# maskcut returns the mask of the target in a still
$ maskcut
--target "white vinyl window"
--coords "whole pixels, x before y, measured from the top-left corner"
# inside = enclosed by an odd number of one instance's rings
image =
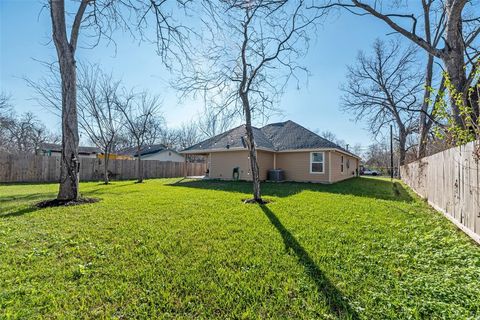
[[[344,173],[344,156],[341,156],[341,173]]]
[[[310,155],[310,173],[324,173],[324,152],[311,152]]]

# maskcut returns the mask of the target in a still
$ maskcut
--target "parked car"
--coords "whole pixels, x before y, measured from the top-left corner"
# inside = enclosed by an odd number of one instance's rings
[[[368,169],[366,169],[363,171],[363,175],[367,175],[376,176],[381,175],[380,171]]]

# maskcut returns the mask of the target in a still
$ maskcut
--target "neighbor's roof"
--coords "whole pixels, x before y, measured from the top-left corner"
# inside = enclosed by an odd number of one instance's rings
[[[253,128],[254,137],[257,148],[267,149],[273,151],[301,150],[302,149],[337,149],[348,154],[355,155],[336,144],[326,139],[321,137],[313,132],[290,120],[285,122],[269,124],[261,128]],[[246,135],[245,124],[194,145],[182,151],[183,152],[193,151],[226,150],[233,148],[246,148]]]
[[[43,151],[62,152],[62,146],[59,144],[45,143],[41,145],[41,150]],[[79,146],[79,153],[82,154],[94,154],[101,153],[100,149],[96,147],[91,147]]]
[[[163,151],[169,151],[177,153],[175,150],[170,149],[166,146],[163,144],[155,144],[151,145],[147,145],[140,149],[140,153],[143,157],[145,155],[157,153]],[[138,156],[137,149],[136,147],[132,147],[119,151],[118,154],[123,155],[128,155],[134,157]]]

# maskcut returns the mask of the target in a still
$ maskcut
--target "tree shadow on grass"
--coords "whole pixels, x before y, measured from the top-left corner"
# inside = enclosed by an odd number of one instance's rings
[[[20,216],[40,210],[41,209],[35,206],[31,205],[30,206],[14,211],[3,213],[0,212],[0,218],[2,219],[7,218]]]
[[[55,193],[49,192],[45,192],[47,193],[38,193],[20,194],[16,194],[5,196],[0,196],[0,203],[6,203],[20,201],[28,201],[40,199],[53,195]]]
[[[305,272],[315,283],[319,291],[323,293],[330,308],[331,313],[342,319],[359,319],[358,314],[351,307],[345,299],[341,291],[328,279],[306,251],[296,239],[285,227],[274,213],[265,205],[260,205],[260,207],[272,224],[275,227],[282,237],[285,246],[287,250],[290,249],[295,253],[299,262],[305,270]]]
[[[411,202],[414,200],[400,182],[392,182],[386,179],[370,178],[353,178],[329,185],[314,183],[290,182],[274,183],[276,182],[265,182],[261,184],[262,192],[263,196],[288,197],[305,191],[320,192],[334,194],[350,195],[378,199],[394,201]],[[182,187],[206,189],[233,192],[251,193],[253,183],[245,181],[202,180],[184,180],[183,179],[169,185]]]
[[[16,194],[5,196],[0,196],[0,219],[21,216],[38,210],[40,209],[34,205],[35,203],[48,198],[54,196],[55,193],[49,192],[43,193]]]
[[[114,180],[116,181],[111,182],[108,184],[103,183],[99,183],[96,185],[100,187],[98,187],[93,189],[87,189],[86,191],[82,191],[81,193],[90,195],[111,193],[112,190],[125,187],[129,187],[134,185],[136,184],[135,180],[134,182],[126,181],[120,181]]]

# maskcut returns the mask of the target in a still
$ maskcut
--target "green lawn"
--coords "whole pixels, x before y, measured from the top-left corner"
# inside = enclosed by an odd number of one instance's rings
[[[149,180],[142,184],[115,182],[107,186],[96,183],[81,183],[84,196],[101,198],[99,203],[60,208],[36,209],[32,204],[55,196],[56,184],[30,184],[0,185],[0,318],[140,318],[235,319],[239,318],[372,319],[418,319],[422,318],[475,319],[480,317],[480,248],[445,219],[397,182],[394,187],[389,180],[358,178],[333,185],[297,184],[293,183],[263,184],[263,193],[272,202],[267,205],[242,204],[241,199],[249,198],[250,184],[241,182],[222,182],[178,181],[174,179]]]

